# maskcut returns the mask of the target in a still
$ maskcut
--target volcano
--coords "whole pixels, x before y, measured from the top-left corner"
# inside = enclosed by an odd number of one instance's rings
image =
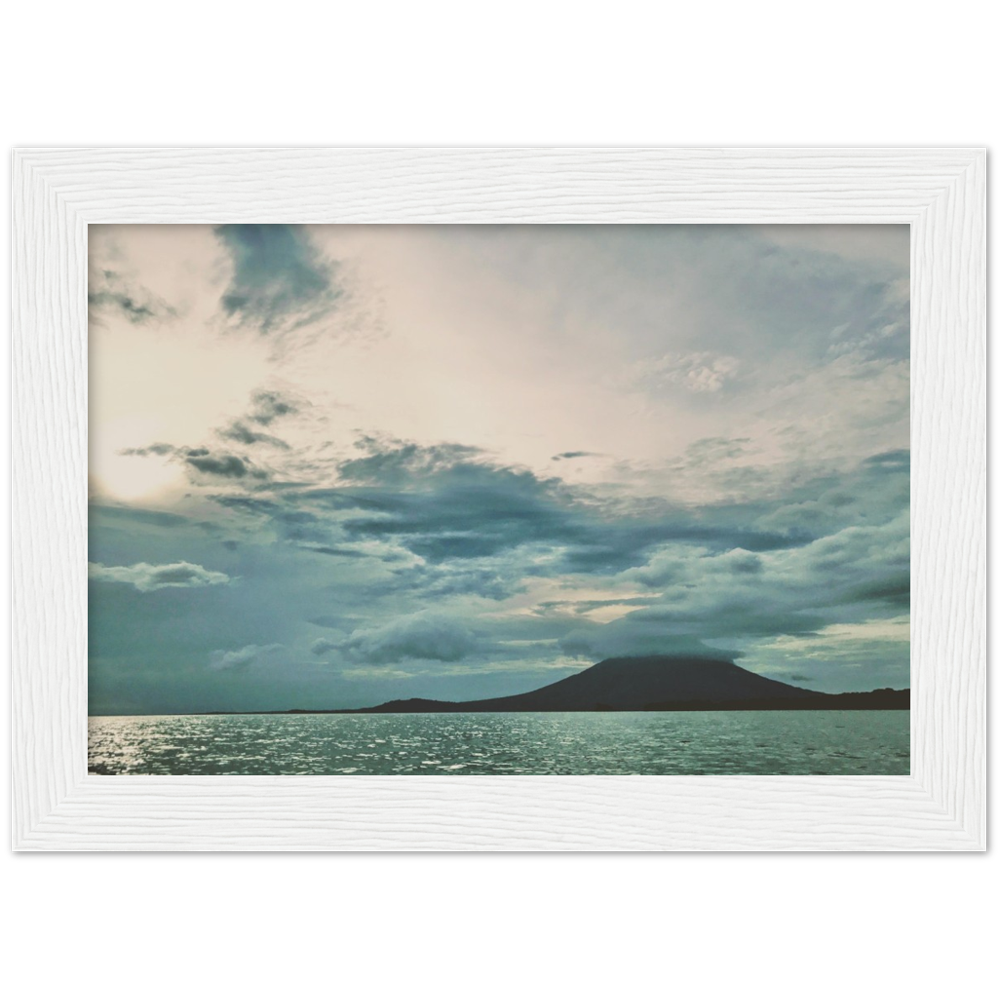
[[[474,701],[452,702],[417,698],[391,701],[371,708],[340,711],[355,713],[635,711],[846,708],[909,708],[909,692],[886,689],[874,692],[827,695],[763,677],[725,660],[661,656],[607,659],[572,676],[523,694]]]

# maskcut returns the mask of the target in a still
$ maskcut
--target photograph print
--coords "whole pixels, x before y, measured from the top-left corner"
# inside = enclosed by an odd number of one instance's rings
[[[909,227],[888,225],[227,225],[92,225],[89,230],[89,773],[97,775],[675,775],[903,775],[910,773]]]

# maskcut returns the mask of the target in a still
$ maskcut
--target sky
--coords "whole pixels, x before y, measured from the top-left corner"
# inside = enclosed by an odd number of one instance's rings
[[[90,709],[91,715],[361,707],[400,697],[463,699],[518,693],[553,682],[611,656],[668,654],[724,657],[768,677],[826,692],[909,686],[909,234],[907,226],[163,226],[90,227]]]

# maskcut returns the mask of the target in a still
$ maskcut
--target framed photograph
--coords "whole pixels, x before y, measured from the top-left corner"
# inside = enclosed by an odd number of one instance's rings
[[[986,846],[986,312],[985,151],[975,149],[139,149],[18,150],[14,157],[13,839],[15,850],[689,851],[984,850]]]

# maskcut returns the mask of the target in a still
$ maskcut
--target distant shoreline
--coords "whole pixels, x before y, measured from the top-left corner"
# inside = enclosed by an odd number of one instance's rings
[[[879,704],[853,706],[829,704],[797,704],[793,706],[743,705],[680,706],[671,708],[629,709],[591,709],[515,711],[476,710],[472,711],[452,710],[440,710],[388,711],[377,708],[353,709],[300,709],[225,711],[220,710],[181,712],[129,712],[109,714],[88,714],[88,718],[130,718],[252,716],[365,715],[376,716],[392,714],[426,715],[469,714],[511,715],[526,714],[556,715],[561,714],[641,714],[750,711],[776,712],[791,711],[910,711],[910,704],[883,705]]]
[[[359,709],[291,709],[248,711],[213,711],[153,714],[210,716],[279,715],[370,715],[403,714],[532,714],[650,712],[775,711],[804,711],[837,710],[847,711],[910,710],[910,690],[883,689],[871,692],[852,692],[832,695],[818,694],[810,698],[752,701],[659,703],[639,709],[619,709],[608,707],[565,709],[512,709],[505,710],[471,707],[466,703],[434,702],[428,703],[418,699]]]
[[[801,688],[749,672],[728,661],[686,657],[649,656],[608,659],[567,678],[522,694],[457,702],[422,698],[396,699],[371,707],[331,709],[296,708],[250,711],[215,710],[172,714],[216,716],[223,715],[360,715],[407,714],[499,714],[600,712],[712,712],[724,711],[909,710],[911,690],[884,688],[872,691],[831,694]]]

